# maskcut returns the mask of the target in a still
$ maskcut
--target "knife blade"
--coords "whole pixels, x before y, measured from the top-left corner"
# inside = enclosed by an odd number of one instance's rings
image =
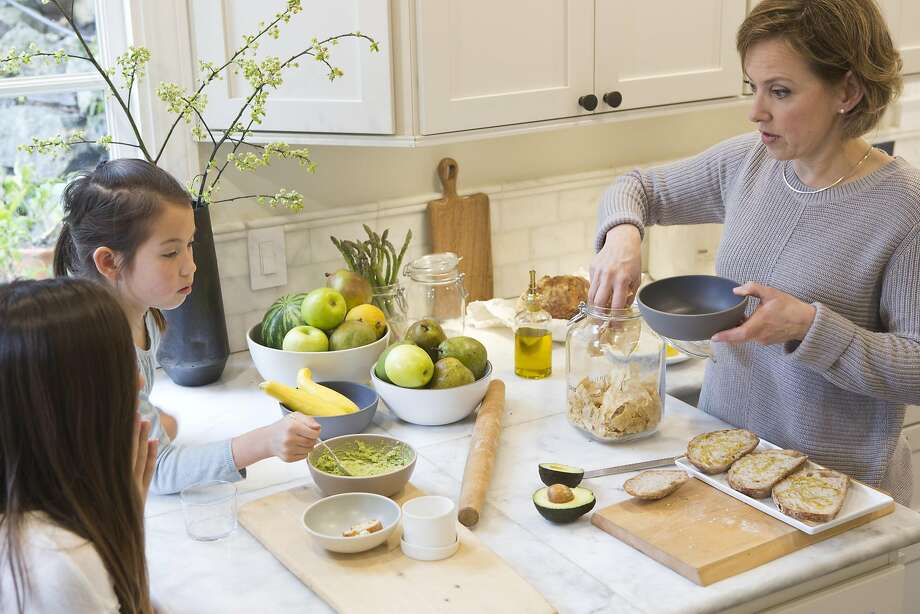
[[[582,479],[587,479],[604,476],[631,472],[645,469],[668,466],[673,464],[676,459],[681,458],[683,454],[681,455],[645,461],[629,464],[597,469],[585,472]]]

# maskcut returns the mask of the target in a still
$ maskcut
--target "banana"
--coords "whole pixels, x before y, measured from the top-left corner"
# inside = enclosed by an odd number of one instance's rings
[[[324,417],[344,415],[351,412],[337,405],[329,403],[306,391],[288,386],[272,380],[261,382],[259,387],[262,391],[280,401],[290,409],[311,416],[319,416]]]
[[[297,388],[325,401],[331,405],[342,409],[344,413],[352,413],[358,411],[357,405],[347,397],[334,390],[316,383],[312,379],[312,371],[308,368],[302,368],[297,375]]]

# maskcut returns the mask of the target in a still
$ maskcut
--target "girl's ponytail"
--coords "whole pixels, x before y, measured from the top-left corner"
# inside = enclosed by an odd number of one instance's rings
[[[74,244],[69,223],[65,221],[62,226],[61,230],[54,249],[53,258],[53,276],[60,277],[68,276],[74,268]]]

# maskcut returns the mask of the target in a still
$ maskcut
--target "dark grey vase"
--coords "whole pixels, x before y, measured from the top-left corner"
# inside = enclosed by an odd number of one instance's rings
[[[195,209],[196,228],[194,250],[194,258],[197,267],[191,293],[180,307],[164,312],[167,322],[167,327],[157,354],[158,361],[172,381],[181,386],[200,386],[212,383],[220,378],[229,356],[229,346],[214,239],[208,207],[199,207]]]

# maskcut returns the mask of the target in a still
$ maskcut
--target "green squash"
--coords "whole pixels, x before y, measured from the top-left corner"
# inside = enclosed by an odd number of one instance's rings
[[[284,295],[275,301],[263,317],[261,328],[261,344],[276,349],[282,349],[282,343],[285,336],[292,328],[305,324],[301,315],[301,305],[306,293]]]

